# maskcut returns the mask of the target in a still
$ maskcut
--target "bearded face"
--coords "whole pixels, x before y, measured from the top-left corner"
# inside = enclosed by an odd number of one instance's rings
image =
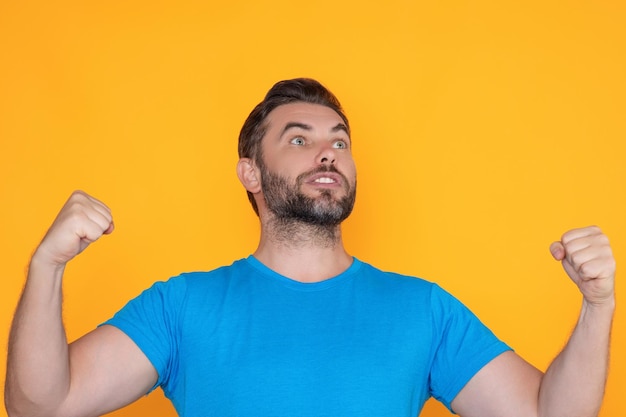
[[[296,221],[311,225],[326,227],[334,227],[338,225],[350,215],[354,205],[356,194],[356,181],[351,185],[347,178],[331,165],[324,165],[299,175],[293,182],[286,178],[272,172],[261,162],[259,166],[261,174],[262,188],[267,208],[280,221]],[[302,191],[302,187],[307,178],[323,172],[331,172],[342,177],[342,194],[338,190],[322,189],[316,191],[317,196],[309,196]]]

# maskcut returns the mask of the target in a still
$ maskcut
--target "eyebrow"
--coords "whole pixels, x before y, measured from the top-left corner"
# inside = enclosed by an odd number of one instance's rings
[[[307,131],[313,130],[312,126],[304,123],[298,122],[288,122],[282,130],[280,136],[282,137],[285,133],[291,129],[301,129]],[[348,128],[344,123],[339,123],[330,130],[334,133],[336,132],[343,131],[349,136]]]
[[[282,131],[280,136],[282,137],[286,132],[292,129],[300,129],[308,131],[312,130],[312,126],[304,123],[296,122],[290,122],[285,125],[285,126]]]

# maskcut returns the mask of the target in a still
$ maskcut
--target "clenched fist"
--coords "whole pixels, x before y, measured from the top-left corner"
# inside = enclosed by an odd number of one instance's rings
[[[614,280],[616,265],[608,239],[597,226],[592,226],[584,228],[571,230],[564,234],[559,242],[554,242],[549,248],[554,258],[562,262],[563,267],[571,279],[579,288],[587,302],[593,305],[600,305],[614,302]]]
[[[87,246],[98,239],[104,234],[110,234],[114,228],[111,212],[108,207],[98,200],[81,191],[76,191],[69,198],[59,213],[33,256],[41,262],[57,267],[62,267],[69,261],[84,250]]]

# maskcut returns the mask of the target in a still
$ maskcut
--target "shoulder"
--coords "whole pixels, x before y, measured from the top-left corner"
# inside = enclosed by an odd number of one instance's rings
[[[355,259],[355,262],[359,262],[359,280],[363,280],[377,287],[379,294],[388,295],[395,293],[399,294],[428,306],[431,315],[441,318],[460,315],[464,316],[471,315],[471,311],[457,298],[435,282],[418,277],[395,272],[386,271],[373,266],[367,263]]]
[[[383,270],[361,261],[355,260],[360,263],[358,278],[354,281],[363,287],[370,288],[375,294],[376,298],[395,300],[394,302],[402,303],[406,307],[411,306],[411,309],[417,309],[425,314],[431,310],[433,293],[440,290],[437,284],[419,277],[400,273]]]
[[[141,303],[146,304],[161,304],[180,305],[188,301],[190,297],[192,298],[204,297],[218,293],[228,286],[235,277],[245,275],[241,270],[245,269],[244,260],[237,260],[230,265],[217,268],[212,270],[202,271],[184,272],[164,280],[155,282],[149,287],[141,292],[138,296],[131,300],[131,304],[136,304]]]
[[[246,275],[249,268],[246,264],[246,258],[234,261],[232,264],[219,267],[211,270],[183,272],[164,281],[155,283],[155,285],[160,286],[185,287],[200,287],[216,285],[237,277]]]
[[[416,290],[426,291],[430,291],[436,284],[423,278],[380,269],[367,263],[355,258],[355,262],[358,266],[358,273],[369,278],[374,281],[378,281],[383,285],[401,288],[412,288]]]

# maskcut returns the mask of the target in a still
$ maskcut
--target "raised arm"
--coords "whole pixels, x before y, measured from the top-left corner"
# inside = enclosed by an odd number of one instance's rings
[[[552,244],[550,250],[554,258],[562,262],[564,269],[583,294],[583,303],[577,324],[566,346],[549,367],[544,375],[514,353],[508,352],[497,357],[474,376],[452,403],[453,410],[464,417],[488,417],[492,416],[525,417],[590,417],[597,416],[602,402],[607,374],[611,326],[615,307],[614,281],[615,271],[615,261],[607,238],[598,227],[593,226],[566,232],[561,240]]]
[[[62,280],[66,264],[102,235],[111,233],[114,227],[110,210],[101,202],[82,192],[74,192],[65,204],[31,259],[27,280],[15,314],[10,334],[5,391],[5,404],[10,417],[65,416],[63,417],[99,415],[129,403],[146,393],[157,380],[156,372],[147,358],[125,334],[110,326],[102,326],[68,346],[62,319]]]

